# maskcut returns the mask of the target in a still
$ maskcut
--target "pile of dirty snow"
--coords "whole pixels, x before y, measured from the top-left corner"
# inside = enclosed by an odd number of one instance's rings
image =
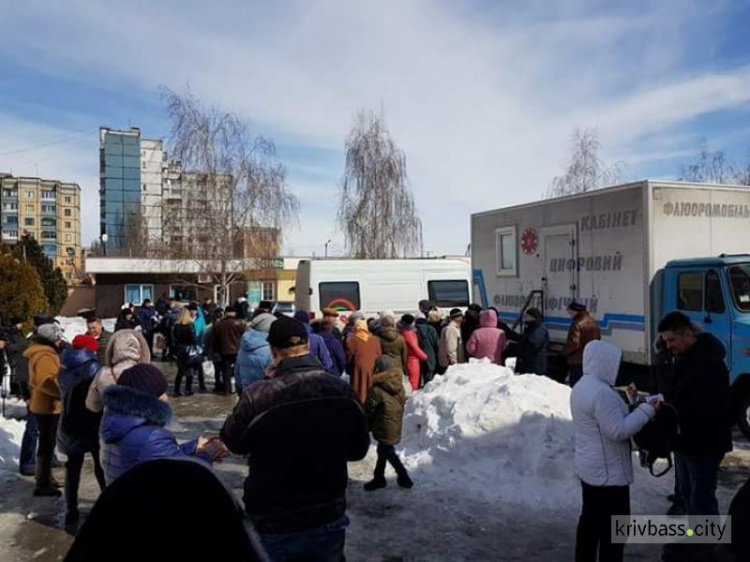
[[[20,449],[25,423],[15,419],[0,416],[0,472],[6,471],[17,473],[20,453]]]
[[[573,469],[574,438],[569,403],[570,389],[548,378],[534,375],[515,375],[509,368],[478,362],[452,367],[443,377],[437,377],[409,400],[406,410],[402,443],[405,463],[414,474],[415,480],[432,484],[440,488],[456,488],[481,494],[488,499],[543,508],[565,508],[580,503],[580,486]]]

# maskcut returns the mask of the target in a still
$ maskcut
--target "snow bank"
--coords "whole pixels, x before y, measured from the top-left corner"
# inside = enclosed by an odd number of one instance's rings
[[[17,473],[19,460],[20,449],[25,423],[17,420],[0,416],[0,472],[7,471]]]
[[[401,451],[402,457],[418,485],[434,487],[437,493],[478,495],[494,503],[538,510],[579,511],[581,499],[580,483],[574,471],[574,435],[569,403],[571,389],[546,377],[534,375],[514,375],[511,369],[482,362],[451,367],[446,375],[437,377],[407,402]],[[672,474],[666,478],[653,478],[640,465],[634,452],[633,461],[635,480],[631,490],[632,508],[644,513],[659,513],[667,507],[662,505],[674,482]]]
[[[86,319],[79,317],[57,317],[56,319],[60,324],[64,331],[63,337],[66,341],[71,342],[75,336],[87,333]],[[113,332],[116,319],[102,319],[102,325],[106,331]]]
[[[452,367],[445,376],[436,378],[407,403],[402,444],[406,466],[415,472],[415,478],[442,488],[458,488],[483,495],[488,499],[543,508],[564,508],[578,505],[580,501],[580,486],[573,471],[573,430],[569,404],[570,389],[547,378],[534,375],[516,375],[508,368],[480,362]]]

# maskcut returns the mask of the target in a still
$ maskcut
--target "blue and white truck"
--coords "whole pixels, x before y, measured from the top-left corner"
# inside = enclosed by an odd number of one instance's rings
[[[604,339],[622,348],[625,361],[634,369],[644,371],[654,364],[658,320],[671,310],[682,310],[703,330],[714,334],[724,344],[739,426],[750,438],[750,188],[741,187],[644,180],[624,185],[475,214],[471,219],[472,262],[475,300],[486,306],[495,306],[506,323],[515,324],[525,308],[534,305],[543,310],[553,349],[565,342],[570,320],[565,310],[573,297],[583,301],[600,324]]]

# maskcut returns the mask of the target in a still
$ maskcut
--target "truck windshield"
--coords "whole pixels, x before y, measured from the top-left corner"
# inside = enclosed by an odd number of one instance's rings
[[[729,278],[734,300],[737,307],[740,311],[750,312],[750,263],[741,265],[730,267],[729,272]]]

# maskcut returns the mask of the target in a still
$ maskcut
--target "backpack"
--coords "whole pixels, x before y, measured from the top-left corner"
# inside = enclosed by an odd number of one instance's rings
[[[654,418],[647,423],[632,439],[639,451],[641,466],[648,467],[652,476],[660,477],[666,474],[672,467],[672,453],[676,446],[680,431],[678,414],[675,408],[669,404],[664,402]],[[668,465],[664,470],[658,473],[654,473],[654,463],[659,459],[666,459]]]

